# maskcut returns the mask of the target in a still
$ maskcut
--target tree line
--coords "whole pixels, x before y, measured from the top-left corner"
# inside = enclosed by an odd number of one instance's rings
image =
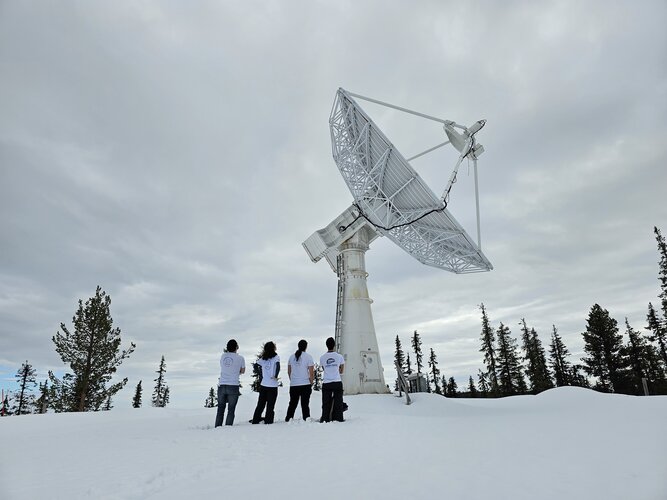
[[[50,409],[56,412],[76,412],[109,410],[113,407],[112,398],[127,384],[127,377],[115,383],[112,380],[122,362],[132,354],[137,346],[133,343],[126,349],[121,350],[121,330],[114,327],[110,311],[111,298],[98,286],[94,295],[84,303],[80,299],[77,311],[72,319],[73,329],[68,328],[64,323],[60,323],[60,329],[52,339],[56,351],[71,371],[59,378],[50,370],[46,380],[38,385],[34,368],[27,360],[15,374],[18,390],[5,396],[0,403],[0,416],[45,413]],[[165,380],[166,365],[163,355],[158,370],[151,402],[154,407],[165,407],[169,401],[169,388]],[[138,382],[131,406],[137,408],[142,406],[142,381]]]
[[[589,387],[599,391],[634,395],[649,394],[667,394],[667,244],[659,229],[654,227],[660,257],[658,275],[661,291],[659,297],[661,314],[648,302],[645,333],[635,330],[626,317],[624,333],[619,331],[618,322],[599,304],[592,305],[586,320],[586,330],[582,333],[585,355],[578,364],[570,361],[570,353],[555,325],[552,325],[548,353],[534,328],[528,326],[524,317],[519,321],[520,341],[512,336],[510,328],[501,321],[495,330],[491,325],[485,305],[480,304],[481,316],[480,351],[483,356],[483,369],[478,370],[476,383],[471,374],[468,380],[467,390],[463,394],[474,397],[500,397],[521,394],[535,394],[554,387],[567,386]],[[427,391],[451,397],[460,395],[456,381],[441,374],[435,352],[430,348],[426,371],[423,363],[422,340],[415,330],[410,340],[417,373],[425,375],[427,382]],[[398,334],[395,340],[395,361],[407,375],[414,373],[409,353],[405,354]]]
[[[497,397],[529,393],[536,394],[547,389],[566,385],[588,387],[601,391],[628,394],[643,394],[646,389],[652,394],[667,394],[667,244],[659,229],[654,227],[659,252],[658,277],[660,283],[659,308],[648,302],[645,332],[638,331],[625,319],[625,331],[621,334],[616,320],[599,304],[594,304],[589,311],[583,336],[585,356],[577,363],[571,362],[569,351],[554,324],[547,353],[536,331],[522,318],[519,322],[521,345],[512,335],[509,327],[501,322],[495,330],[491,325],[484,303],[480,305],[482,325],[480,337],[480,351],[483,356],[483,369],[478,370],[476,382],[470,374],[466,391],[460,392],[456,380],[441,373],[436,353],[431,347],[425,366],[421,338],[416,330],[410,340],[414,362],[403,350],[400,338],[396,336],[395,360],[407,375],[413,374],[413,363],[418,374],[424,374],[429,391],[451,397],[461,394],[485,397]],[[71,370],[59,378],[51,370],[43,383],[37,383],[35,369],[27,360],[16,373],[18,389],[4,397],[0,403],[0,416],[44,413],[51,409],[56,412],[74,412],[109,410],[113,407],[112,398],[126,385],[128,378],[112,382],[118,368],[136,349],[134,342],[126,349],[121,349],[121,330],[114,327],[110,311],[111,298],[98,286],[94,295],[84,303],[81,299],[72,321],[72,331],[62,322],[59,330],[52,338],[56,351]],[[166,362],[162,355],[151,400],[152,406],[163,407],[169,403],[169,388],[166,382]],[[134,408],[142,406],[142,381],[138,382],[132,402]],[[204,406],[216,405],[212,387]],[[258,381],[255,376],[252,386],[255,391]]]

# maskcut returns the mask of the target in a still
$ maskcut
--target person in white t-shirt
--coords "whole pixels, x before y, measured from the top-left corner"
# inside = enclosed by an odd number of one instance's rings
[[[290,380],[290,399],[285,420],[288,421],[294,417],[297,405],[300,399],[303,420],[307,420],[310,416],[309,402],[312,391],[311,387],[314,379],[314,362],[312,356],[306,352],[307,346],[307,341],[302,339],[298,343],[298,349],[294,354],[290,356],[288,363],[288,376]]]
[[[218,405],[215,424],[215,428],[222,426],[225,409],[228,405],[228,411],[225,425],[233,425],[235,414],[235,410],[240,394],[240,383],[239,378],[245,371],[245,361],[243,357],[237,354],[238,344],[236,340],[232,339],[228,341],[227,346],[220,359],[220,364],[221,370],[219,379],[217,396],[218,400]]]
[[[262,369],[259,393],[258,402],[251,421],[252,424],[259,424],[262,420],[266,424],[272,424],[274,421],[274,409],[278,392],[278,375],[280,371],[280,359],[276,352],[276,345],[272,342],[267,342],[264,346],[263,351],[257,363]],[[266,413],[264,417],[262,416],[266,406]]]
[[[331,336],[325,341],[328,351],[320,357],[320,364],[323,369],[322,388],[322,415],[319,422],[329,422],[333,420],[343,422],[343,387],[341,375],[344,371],[344,360],[343,356],[335,351],[335,341]]]

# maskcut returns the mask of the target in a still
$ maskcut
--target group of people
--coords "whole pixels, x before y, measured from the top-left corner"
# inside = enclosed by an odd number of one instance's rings
[[[236,407],[240,393],[240,375],[245,373],[245,360],[238,352],[239,347],[236,340],[230,339],[220,361],[221,371],[218,386],[218,403],[215,427],[222,426],[225,412],[227,411],[225,425],[233,425]],[[323,369],[322,380],[322,413],[319,422],[343,421],[343,387],[341,375],[344,371],[344,357],[335,350],[335,340],[330,336],[326,341],[327,352],[320,357],[320,365]],[[258,402],[251,420],[251,424],[273,424],[275,415],[275,404],[277,399],[279,382],[278,377],[281,368],[280,361],[274,342],[267,342],[264,346],[261,354],[255,365],[260,378]],[[299,340],[296,352],[288,360],[287,371],[290,384],[290,397],[285,422],[294,418],[297,406],[300,402],[303,420],[310,420],[310,409],[309,405],[314,377],[314,361],[312,356],[306,352],[308,344],[305,340]]]

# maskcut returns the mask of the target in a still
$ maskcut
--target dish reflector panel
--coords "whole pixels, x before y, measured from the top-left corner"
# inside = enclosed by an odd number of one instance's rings
[[[459,274],[492,270],[493,266],[439,199],[376,125],[345,90],[339,88],[330,118],[333,155],[335,161],[362,214],[375,228],[378,232],[392,240],[404,250],[422,263]]]

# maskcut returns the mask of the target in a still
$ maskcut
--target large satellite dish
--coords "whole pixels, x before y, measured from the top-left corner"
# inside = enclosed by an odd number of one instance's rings
[[[338,89],[330,119],[333,157],[354,199],[354,203],[326,227],[312,234],[303,244],[312,261],[317,262],[324,257],[338,276],[338,293],[336,319],[336,336],[338,351],[347,359],[343,382],[346,394],[387,392],[376,339],[366,282],[365,253],[371,242],[380,236],[385,236],[422,263],[459,274],[492,270],[492,265],[481,251],[477,178],[477,159],[485,149],[476,142],[475,134],[486,124],[482,119],[468,128],[451,121],[437,118]],[[353,97],[376,103],[442,123],[448,140],[406,160],[358,104]],[[477,216],[477,244],[473,241],[447,209],[450,193],[463,160],[471,161],[474,167]],[[410,161],[450,143],[460,154],[442,196],[438,197],[411,166]]]

